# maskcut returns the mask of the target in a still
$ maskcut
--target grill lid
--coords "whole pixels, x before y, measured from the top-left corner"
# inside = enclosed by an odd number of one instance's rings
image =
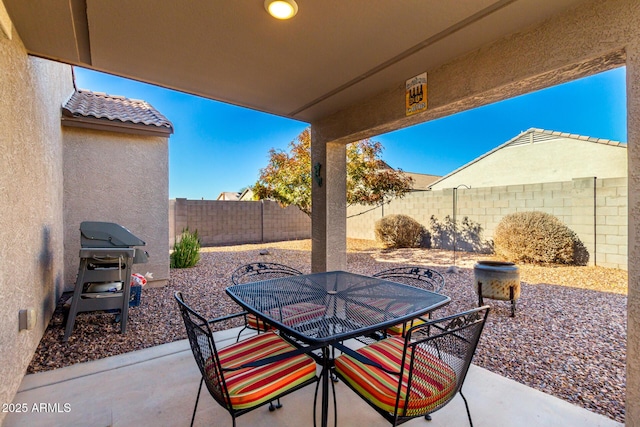
[[[80,224],[81,240],[81,247],[86,248],[100,248],[121,247],[146,246],[145,242],[134,235],[126,228],[116,223],[106,222],[85,221]]]

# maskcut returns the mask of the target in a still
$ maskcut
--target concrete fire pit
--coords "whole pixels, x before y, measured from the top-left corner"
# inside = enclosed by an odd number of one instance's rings
[[[474,265],[475,287],[475,291],[479,298],[479,306],[483,305],[483,298],[511,301],[511,316],[515,317],[516,301],[520,296],[520,275],[518,267],[513,262],[491,261],[479,261]]]

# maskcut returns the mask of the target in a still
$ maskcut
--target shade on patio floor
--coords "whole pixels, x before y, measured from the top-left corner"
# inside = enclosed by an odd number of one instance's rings
[[[96,426],[189,426],[200,377],[187,341],[184,340],[147,349],[51,371],[25,376],[13,403],[26,403],[28,413],[9,413],[2,427],[25,426]],[[472,365],[463,389],[468,400],[475,427],[552,426],[574,427],[597,426],[622,426],[622,424],[478,367]],[[301,427],[313,425],[313,385],[283,398],[283,408],[271,413],[264,407],[239,417],[237,427]],[[381,427],[390,425],[341,383],[336,388],[338,403],[338,426],[353,426]],[[468,425],[463,401],[458,394],[449,405],[434,414],[431,423],[420,417],[404,425],[431,427],[459,427]],[[195,426],[231,426],[231,416],[216,404],[205,389],[202,393]],[[238,329],[216,333],[217,342],[222,346],[234,342]],[[44,412],[34,412],[34,404]]]

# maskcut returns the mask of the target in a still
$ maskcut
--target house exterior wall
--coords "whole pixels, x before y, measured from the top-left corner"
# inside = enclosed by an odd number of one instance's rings
[[[565,138],[558,138],[541,142],[503,147],[445,178],[431,187],[434,191],[456,187],[462,184],[473,187],[486,187],[567,181],[575,177],[592,176],[603,178],[626,176],[627,168],[627,147]]]
[[[294,206],[283,208],[273,201],[247,201],[191,200],[179,198],[170,201],[169,210],[170,245],[173,245],[183,230],[188,227],[190,231],[197,231],[202,245],[207,246],[303,239],[310,237],[311,229],[311,222],[309,217]]]
[[[0,141],[0,278],[0,398],[0,402],[11,402],[35,350],[50,319],[63,286],[64,265],[63,260],[63,220],[62,216],[63,190],[62,164],[63,140],[60,122],[60,107],[73,91],[71,70],[69,66],[28,56],[17,34],[13,33],[11,40],[0,31]],[[34,309],[37,317],[34,329],[19,331],[19,313],[20,309]],[[0,424],[6,414],[0,411]]]
[[[168,138],[125,134],[71,127],[65,127],[64,132],[64,203],[65,283],[67,291],[73,289],[79,264],[80,234],[79,228],[82,221],[102,221],[118,223],[146,242],[145,250],[149,252],[149,262],[144,264],[134,264],[132,271],[139,274],[153,273],[152,287],[166,284],[169,277],[169,255],[168,180]]]
[[[629,245],[629,261],[627,327],[627,352],[625,424],[629,427],[635,427],[640,426],[640,260],[640,114],[640,38],[637,34],[627,48],[627,122],[629,147],[628,160],[628,178],[629,182],[628,199],[629,231],[628,239]],[[635,16],[637,22],[640,15],[640,5],[636,4],[638,12]]]
[[[600,179],[586,177],[568,181],[465,189],[458,189],[457,220],[467,217],[482,226],[484,238],[491,239],[498,224],[503,217],[510,213],[526,211],[542,211],[556,216],[578,235],[590,254],[589,263],[606,267],[626,269],[628,252],[627,177]],[[383,215],[398,214],[408,215],[429,229],[431,215],[442,221],[446,216],[453,217],[453,189],[413,192],[401,199],[397,199],[382,208],[373,209],[361,206],[350,207],[348,211],[347,234],[351,238],[375,239],[374,225]]]

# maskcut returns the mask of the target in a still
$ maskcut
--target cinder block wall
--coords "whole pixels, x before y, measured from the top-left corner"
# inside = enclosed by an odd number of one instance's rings
[[[593,177],[575,178],[571,181],[468,189],[458,188],[457,213],[458,222],[465,216],[482,225],[485,238],[491,239],[497,225],[504,216],[513,212],[540,211],[549,213],[557,217],[578,235],[590,254],[589,264],[627,270],[628,236],[627,201],[627,178],[597,179]],[[442,221],[447,215],[453,216],[453,189],[435,191],[414,192],[383,207],[353,206],[348,208],[347,237],[375,240],[374,223],[383,216],[391,214],[407,214],[429,229],[431,215]]]
[[[169,201],[169,218],[170,243],[172,247],[182,231],[188,227],[192,232],[197,229],[202,245],[207,246],[264,242],[310,238],[311,232],[311,222],[309,217],[294,206],[283,208],[273,201],[231,201],[191,200],[180,198]]]

